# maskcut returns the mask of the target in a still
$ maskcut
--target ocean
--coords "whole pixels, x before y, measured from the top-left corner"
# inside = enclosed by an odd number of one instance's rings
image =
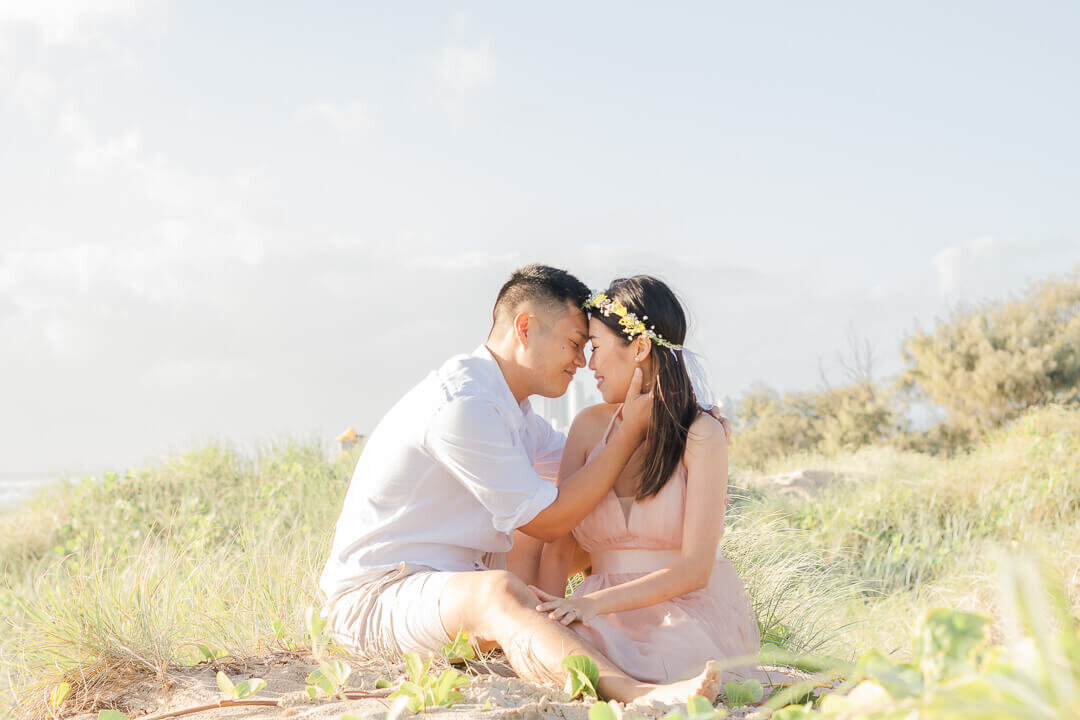
[[[8,473],[0,472],[0,511],[12,508],[23,502],[33,495],[35,491],[57,481],[62,475],[55,473]]]

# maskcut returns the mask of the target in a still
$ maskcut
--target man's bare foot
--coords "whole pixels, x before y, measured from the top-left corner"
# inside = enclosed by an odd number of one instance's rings
[[[722,672],[718,663],[709,661],[701,674],[691,679],[658,686],[635,701],[640,704],[648,704],[652,702],[661,702],[665,704],[685,703],[691,695],[699,695],[705,698],[710,702],[714,702],[719,694],[722,687],[721,678]]]

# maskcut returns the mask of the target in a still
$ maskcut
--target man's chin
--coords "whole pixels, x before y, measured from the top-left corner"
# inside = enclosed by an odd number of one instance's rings
[[[569,388],[570,380],[568,380],[560,385],[555,385],[540,392],[538,394],[544,397],[551,398],[559,398],[566,394]]]

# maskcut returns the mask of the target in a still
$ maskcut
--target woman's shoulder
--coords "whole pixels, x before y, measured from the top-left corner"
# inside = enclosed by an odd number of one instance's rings
[[[594,444],[599,441],[619,406],[605,403],[599,403],[581,410],[574,419],[569,432],[572,437],[578,437],[587,442]]]
[[[710,411],[700,411],[690,426],[687,438],[688,447],[692,445],[699,447],[705,447],[726,446],[731,434],[730,423],[714,409]]]

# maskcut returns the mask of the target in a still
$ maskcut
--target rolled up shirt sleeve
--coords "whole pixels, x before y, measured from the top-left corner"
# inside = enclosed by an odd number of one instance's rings
[[[481,398],[454,399],[439,410],[427,430],[425,444],[430,453],[491,513],[494,527],[498,532],[508,533],[529,522],[556,499],[558,492],[555,485],[540,476],[505,420],[493,404]]]
[[[564,435],[553,428],[544,420],[537,418],[536,425],[540,441],[534,455],[533,466],[538,475],[545,480],[554,484],[557,480],[558,472],[565,447],[566,439]]]

